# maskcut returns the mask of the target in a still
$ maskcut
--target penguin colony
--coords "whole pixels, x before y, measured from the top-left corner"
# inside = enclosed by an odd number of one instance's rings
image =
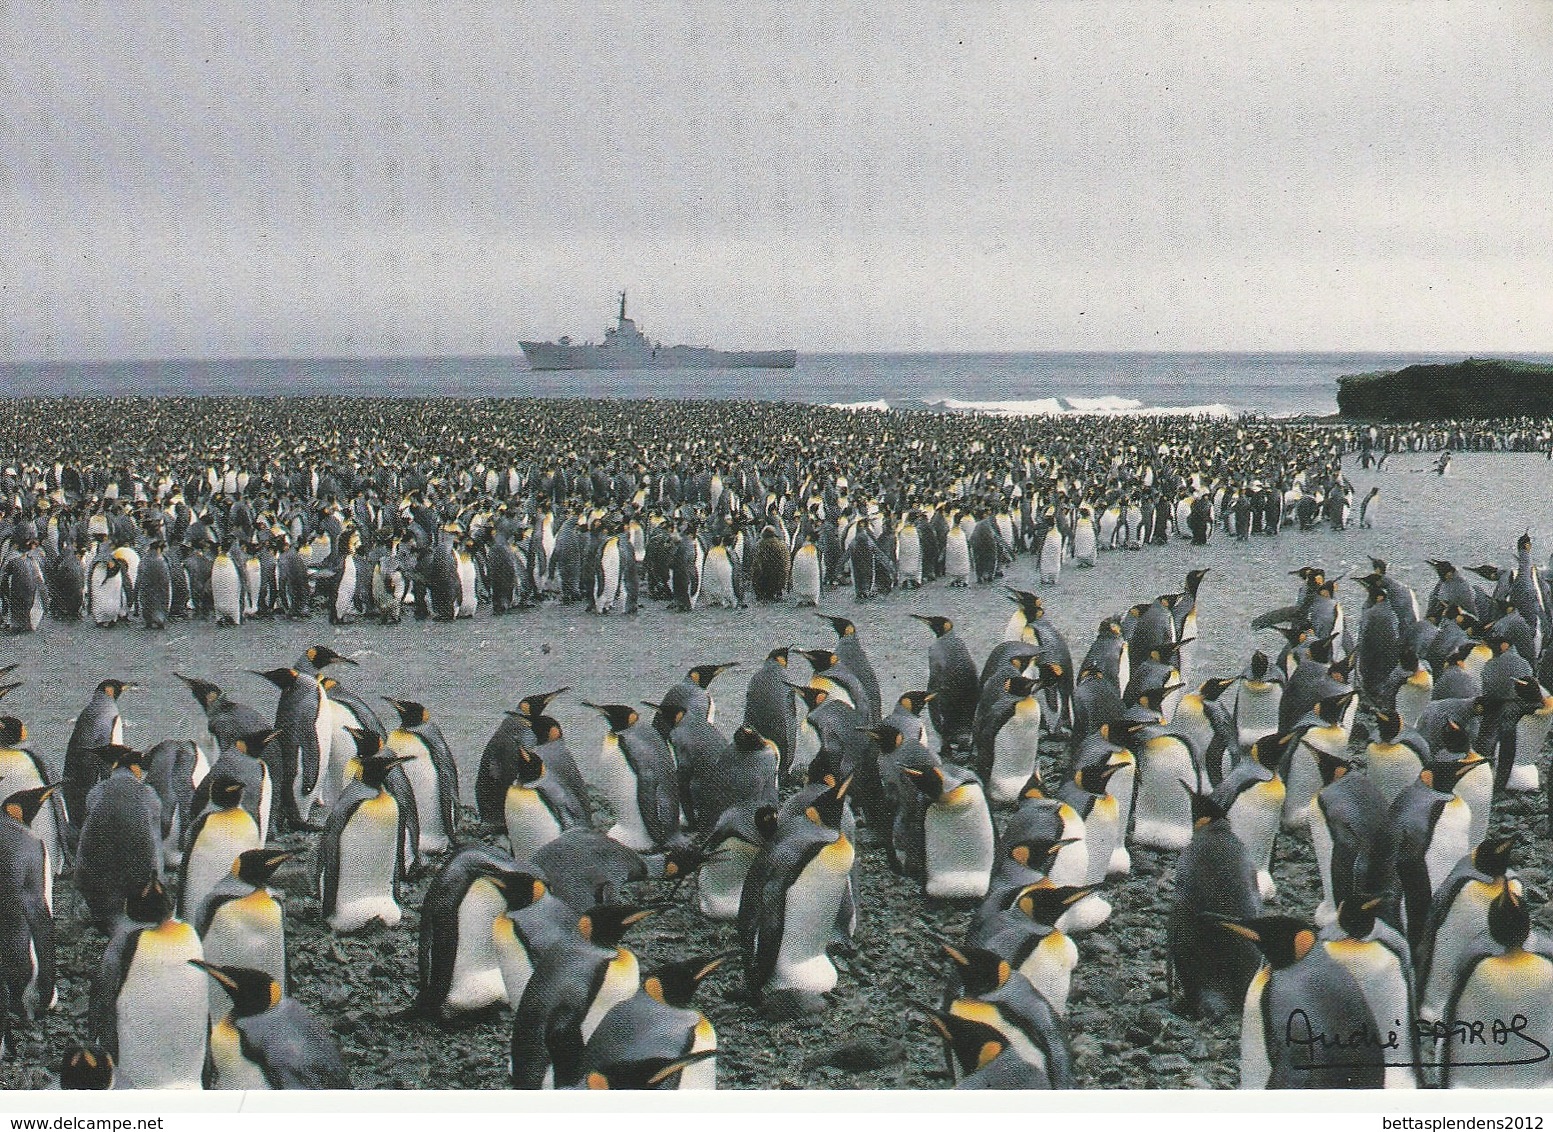
[[[327,646],[252,675],[280,693],[274,712],[252,708],[203,675],[181,677],[209,734],[140,750],[126,743],[118,703],[138,690],[110,677],[80,715],[62,764],[29,752],[23,720],[6,719],[0,772],[32,776],[6,802],[5,875],[16,879],[23,926],[8,925],[16,1039],[52,998],[54,881],[109,938],[91,981],[91,1010],[61,1077],[133,1087],[342,1087],[350,1079],[323,1011],[288,998],[287,919],[320,919],[345,943],[414,935],[418,973],[397,1004],[406,1027],[437,1029],[511,1008],[504,1066],[514,1086],[703,1087],[716,1081],[717,1019],[817,1019],[867,943],[865,861],[888,861],[946,926],[939,965],[913,974],[923,1042],[941,1039],[954,1081],[966,1087],[1072,1087],[1083,1067],[1066,1024],[1073,973],[1113,912],[1105,888],[1149,854],[1180,855],[1161,933],[1168,937],[1175,1008],[1185,1014],[1241,1017],[1241,1075],[1246,1085],[1542,1084],[1546,1061],[1508,1068],[1458,1056],[1450,1035],[1478,1020],[1505,1045],[1548,1045],[1547,943],[1529,927],[1534,898],[1514,877],[1515,846],[1492,834],[1493,807],[1544,788],[1537,763],[1553,710],[1546,688],[1548,596],[1523,539],[1510,566],[1476,571],[1494,590],[1465,586],[1450,563],[1434,564],[1441,586],[1421,603],[1377,560],[1350,617],[1324,569],[1306,568],[1294,603],[1258,621],[1285,644],[1248,657],[1246,672],[1196,681],[1191,654],[1204,571],[1191,571],[1178,591],[1103,616],[1092,644],[1075,652],[1049,622],[1041,596],[1014,589],[1006,640],[979,664],[948,617],[924,614],[922,670],[895,674],[892,704],[867,659],[867,626],[828,615],[830,641],[737,660],[752,673],[741,726],[717,718],[715,682],[732,663],[700,664],[648,702],[639,688],[582,688],[605,736],[573,752],[549,710],[570,688],[526,695],[491,735],[474,786],[479,826],[459,814],[456,763],[423,705],[382,692]],[[689,907],[731,947],[639,960],[631,933],[671,908]],[[1258,854],[1307,836],[1324,898],[1310,909],[1279,902],[1279,864]],[[1398,1029],[1406,1057],[1312,1059],[1317,1033],[1354,1033],[1369,1023],[1382,1040]],[[697,999],[698,983],[735,975],[722,1001]],[[405,878],[430,878],[419,910],[404,904]],[[1297,508],[1280,508],[1273,530],[1302,522]],[[1417,606],[1392,632],[1384,611]]]

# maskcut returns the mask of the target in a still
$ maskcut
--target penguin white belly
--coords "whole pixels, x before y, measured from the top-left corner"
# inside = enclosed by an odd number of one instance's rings
[[[1453,1018],[1457,1024],[1452,1033],[1476,1033],[1478,1025],[1487,1039],[1471,1044],[1458,1039],[1448,1044],[1446,1057],[1452,1062],[1448,1083],[1451,1088],[1547,1088],[1553,1085],[1553,1060],[1546,1055],[1553,1046],[1553,1013],[1547,1006],[1553,995],[1553,963],[1543,956],[1523,951],[1489,958],[1478,964],[1461,988]],[[1515,1030],[1502,1046],[1494,1044],[1495,1023]],[[1527,1060],[1533,1064],[1517,1065],[1481,1064],[1504,1060]],[[1516,1028],[1511,1024],[1523,1019],[1525,1024]]]
[[[1470,849],[1470,832],[1472,816],[1470,808],[1461,798],[1453,796],[1452,800],[1443,807],[1435,825],[1425,859],[1431,894],[1435,892],[1457,863]]]
[[[1077,565],[1088,567],[1094,566],[1097,561],[1097,540],[1094,524],[1088,519],[1080,519],[1076,524],[1074,532],[1074,558]]]
[[[211,1027],[210,1040],[211,1059],[216,1071],[215,1088],[221,1090],[269,1090],[270,1086],[260,1067],[244,1055],[241,1046],[241,1037],[236,1028],[223,1016]]]
[[[1089,864],[1083,884],[1099,884],[1105,880],[1112,855],[1121,841],[1120,818],[1120,802],[1113,794],[1107,794],[1097,799],[1084,819],[1086,845]]]
[[[925,892],[928,897],[951,899],[984,897],[988,889],[995,856],[995,831],[985,797],[978,785],[968,783],[957,788],[940,800],[927,806],[924,817],[924,838],[926,871]]]
[[[1263,998],[1270,975],[1270,970],[1265,964],[1256,973],[1248,986],[1243,1009],[1240,1043],[1240,1089],[1266,1089],[1271,1076],[1271,1065],[1265,1039],[1263,1012]]]
[[[1291,752],[1282,820],[1285,830],[1308,830],[1308,809],[1322,785],[1320,771],[1314,753],[1302,743]],[[1340,758],[1346,758],[1346,736],[1339,741],[1340,728],[1312,727],[1306,732],[1304,742]]]
[[[1247,854],[1256,870],[1259,893],[1265,901],[1276,897],[1277,889],[1270,872],[1270,861],[1280,826],[1285,790],[1281,779],[1275,776],[1271,781],[1246,788],[1231,806],[1228,819],[1232,830],[1246,848]]]
[[[913,586],[920,586],[922,579],[922,562],[920,537],[915,529],[907,529],[900,532],[897,539],[897,577],[902,585]]]
[[[560,824],[535,789],[514,785],[507,790],[504,814],[510,854],[522,869],[530,870],[536,852],[561,835]]]
[[[1071,985],[1071,978],[1079,957],[1077,947],[1069,936],[1061,931],[1053,931],[1041,940],[1020,965],[1019,970],[1046,999],[1056,1013],[1065,1017]]]
[[[449,844],[448,832],[444,826],[437,775],[429,752],[420,739],[397,729],[390,736],[390,747],[396,755],[413,755],[412,761],[401,764],[414,794],[420,825],[419,849],[424,854],[437,854],[447,849]]]
[[[804,719],[797,728],[797,736],[790,773],[802,778],[813,760],[819,753],[821,744],[817,731]]]
[[[791,571],[791,587],[799,605],[804,606],[813,606],[818,604],[820,592],[820,571],[817,551],[812,544],[805,544],[793,555]]]
[[[217,811],[207,818],[183,863],[183,915],[192,919],[203,900],[220,881],[232,872],[234,860],[243,852],[263,847],[263,841],[254,818],[244,809],[238,807],[232,810]]]
[[[52,804],[43,804],[28,827],[43,844],[49,864],[46,874],[46,881],[51,884],[53,877],[63,871],[66,859],[63,832],[56,818],[56,810]],[[14,750],[0,750],[0,789],[8,796],[12,793],[44,786],[31,759],[23,752]]]
[[[1378,742],[1370,744],[1365,753],[1365,772],[1382,796],[1388,807],[1399,793],[1418,779],[1423,764],[1416,751],[1404,744],[1383,744]]]
[[[1184,786],[1197,789],[1197,777],[1190,751],[1183,742],[1169,735],[1160,735],[1144,743],[1137,753],[1139,764],[1139,785],[1135,809],[1133,839],[1139,845],[1166,850],[1183,850],[1192,838],[1191,798]]]
[[[1331,957],[1348,971],[1360,988],[1376,1026],[1376,1036],[1385,1048],[1384,1084],[1387,1089],[1413,1089],[1419,1086],[1411,1066],[1402,1064],[1411,1057],[1415,1029],[1411,1018],[1408,985],[1396,955],[1380,943],[1344,939],[1324,942],[1324,946]]]
[[[1450,994],[1458,980],[1461,961],[1469,953],[1480,947],[1492,949],[1492,938],[1486,925],[1489,906],[1500,890],[1498,885],[1470,879],[1462,885],[1444,918],[1436,930],[1430,957],[1430,968],[1419,989],[1419,1017],[1434,1023],[1443,1018]]]
[[[613,539],[606,545],[600,566],[600,576],[594,606],[595,612],[602,614],[612,611],[616,606],[621,588],[618,553]]]
[[[580,1025],[581,1037],[585,1043],[611,1008],[636,994],[640,987],[640,972],[638,962],[633,953],[624,948],[617,948],[616,958],[610,961],[601,984]]]
[[[93,619],[100,627],[112,624],[124,616],[124,598],[121,574],[116,572],[109,577],[101,566],[93,568],[91,588],[91,606]]]
[[[715,1055],[686,1068],[680,1072],[678,1090],[711,1090],[716,1088]],[[703,1016],[695,1028],[689,1053],[694,1054],[717,1050],[717,1037],[712,1023]]]
[[[1190,750],[1194,752],[1206,752],[1211,744],[1214,737],[1212,725],[1203,713],[1201,699],[1193,694],[1184,697],[1171,719],[1170,727],[1172,732],[1185,740]]]
[[[141,932],[136,954],[118,996],[116,1007],[119,1049],[118,1078],[119,1088],[200,1090],[206,1051],[207,997],[205,973],[187,961],[204,958],[199,939],[191,926],[172,920],[166,925]]]
[[[294,784],[294,789],[298,796],[299,813],[310,816],[314,808],[319,805],[324,789],[324,772],[333,757],[333,742],[336,724],[332,703],[322,685],[318,685],[315,692],[317,696],[313,728],[318,752],[317,777],[310,791],[303,795],[303,775],[299,773]],[[355,745],[353,737],[346,750],[353,753]]]
[[[1482,761],[1459,778],[1455,786],[1454,794],[1466,803],[1471,813],[1468,837],[1469,844],[1476,847],[1486,836],[1490,820],[1493,788],[1493,767],[1486,761]]]
[[[502,914],[493,923],[491,931],[494,950],[507,1001],[514,1004],[521,1002],[523,994],[534,971],[533,964],[510,916]]]
[[[1314,914],[1314,920],[1318,929],[1330,925],[1337,917],[1334,895],[1331,864],[1334,842],[1318,803],[1313,803],[1307,811],[1313,851],[1318,867],[1322,887],[1323,897]]]
[[[843,897],[847,890],[855,853],[849,840],[843,836],[817,853],[792,882],[785,895],[785,908],[782,937],[773,973],[765,989],[770,992],[790,989],[824,995],[835,987],[838,973],[825,950],[832,936]]]
[[[1116,538],[1121,517],[1119,509],[1111,508],[1101,513],[1098,526],[1098,546],[1103,549],[1110,550],[1115,548]]]
[[[239,577],[234,563],[225,556],[216,558],[211,571],[211,593],[218,624],[223,623],[239,625],[242,619],[242,595]]]
[[[1279,729],[1278,722],[1283,689],[1276,683],[1253,682],[1248,680],[1242,682],[1237,698],[1235,715],[1240,744],[1249,747],[1258,738],[1276,733]]]
[[[335,909],[329,917],[330,927],[337,932],[355,931],[377,918],[390,928],[398,925],[403,912],[394,897],[393,886],[399,831],[398,804],[386,790],[377,797],[362,803],[339,834],[339,857]]]
[[[637,781],[624,756],[617,751],[607,753],[603,763],[604,780],[602,788],[616,817],[616,822],[606,836],[640,853],[652,848],[654,840],[646,830],[637,799]]]
[[[737,918],[744,882],[750,866],[759,851],[755,847],[737,838],[729,838],[718,847],[716,856],[703,865],[697,873],[698,905],[702,914],[713,920],[731,921]]]
[[[1131,868],[1131,860],[1126,838],[1131,825],[1133,808],[1137,784],[1137,768],[1135,758],[1130,751],[1111,755],[1110,764],[1120,764],[1121,768],[1114,773],[1109,782],[1110,794],[1118,800],[1118,840],[1107,866],[1107,877],[1129,875]]]
[[[244,589],[243,610],[244,616],[251,617],[258,613],[258,596],[261,585],[261,580],[260,564],[258,558],[248,558],[244,564]]]
[[[1055,527],[1048,531],[1043,542],[1039,566],[1040,581],[1044,584],[1057,584],[1060,578],[1063,548],[1062,537]]]
[[[44,613],[41,584],[35,591],[33,601],[28,613],[28,623],[31,629],[36,631],[41,624]]]
[[[283,913],[279,904],[263,889],[252,894],[225,902],[214,916],[203,940],[204,959],[211,964],[254,968],[266,972],[281,985],[284,994],[287,989]],[[231,997],[215,980],[209,978],[208,999],[210,1016],[213,1021],[222,1018],[232,1007]]]
[[[1038,699],[1032,698],[1017,708],[1013,717],[1008,720],[995,736],[993,760],[988,778],[993,803],[1015,802],[1029,781],[1035,768],[1041,731],[1041,711]]]
[[[344,621],[354,614],[357,579],[355,555],[346,555],[342,564],[341,573],[335,597],[334,612],[336,621]]]
[[[970,575],[970,560],[967,540],[962,530],[955,528],[949,532],[945,548],[945,574],[950,580],[951,585],[966,586]]]
[[[458,908],[458,944],[455,950],[452,975],[446,1005],[454,1011],[473,1011],[507,1001],[505,984],[495,943],[493,928],[497,919],[505,917],[507,909],[505,897],[483,876],[471,884]]]
[[[1516,758],[1509,775],[1507,789],[1517,793],[1536,792],[1540,789],[1539,769],[1535,761],[1542,750],[1553,724],[1553,708],[1544,707],[1522,717],[1517,726],[1517,737]]]
[[[473,558],[460,553],[457,559],[457,572],[460,588],[460,599],[455,615],[459,618],[473,618],[476,614],[478,603],[476,584],[477,574]]]
[[[725,549],[715,546],[706,557],[701,578],[701,596],[708,608],[715,607],[732,608],[736,605],[731,561]]]
[[[330,700],[329,706],[331,721],[329,756],[324,765],[317,794],[317,804],[326,810],[331,809],[338,800],[344,789],[346,767],[353,756],[355,739],[346,728],[355,727],[361,730],[361,723],[353,713]]]
[[[1433,678],[1426,670],[1418,675],[1411,677],[1399,686],[1395,699],[1395,709],[1402,722],[1404,728],[1415,728],[1422,714],[1432,700],[1433,692]]]
[[[1071,885],[1078,886],[1084,884],[1089,873],[1090,852],[1088,847],[1086,821],[1074,808],[1065,803],[1059,803],[1058,815],[1062,822],[1061,838],[1070,843],[1059,849],[1051,864],[1048,876],[1054,885]],[[1058,922],[1067,930],[1067,918],[1073,913],[1071,908]]]

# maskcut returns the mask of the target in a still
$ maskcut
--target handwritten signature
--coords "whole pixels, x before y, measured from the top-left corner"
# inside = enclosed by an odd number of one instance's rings
[[[1550,1058],[1550,1048],[1525,1031],[1531,1020],[1525,1015],[1517,1013],[1508,1021],[1501,1019],[1446,1022],[1432,1022],[1420,1019],[1414,1023],[1414,1035],[1420,1042],[1452,1044],[1464,1048],[1479,1046],[1492,1055],[1484,1059],[1464,1060],[1457,1056],[1449,1056],[1453,1066],[1507,1067],[1538,1064]],[[1384,1037],[1369,1023],[1346,1034],[1328,1034],[1316,1029],[1304,1009],[1295,1009],[1287,1019],[1284,1037],[1286,1044],[1303,1055],[1294,1061],[1298,1068],[1321,1069],[1353,1064],[1349,1061],[1329,1062],[1318,1060],[1322,1056],[1345,1051],[1380,1050],[1402,1050],[1406,1029],[1390,1029]],[[1413,1060],[1396,1062],[1387,1060],[1383,1064],[1389,1068],[1410,1068]]]

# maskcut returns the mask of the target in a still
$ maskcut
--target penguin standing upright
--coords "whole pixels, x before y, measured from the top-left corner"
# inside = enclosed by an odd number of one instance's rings
[[[389,732],[385,748],[403,759],[404,771],[414,791],[420,823],[418,856],[443,852],[455,842],[459,792],[456,764],[441,731],[424,706],[415,702],[384,697],[399,715],[400,725]]]
[[[219,965],[193,958],[189,964],[205,973],[231,996],[231,1011],[212,1023],[209,1041],[215,1088],[224,1090],[317,1089],[349,1089],[351,1081],[331,1032],[294,999],[286,996],[280,984],[267,973],[244,967]]]
[[[78,837],[85,814],[87,797],[92,788],[108,774],[108,766],[98,753],[103,747],[123,744],[123,724],[118,705],[119,697],[136,686],[118,679],[108,679],[99,683],[89,703],[77,718],[67,746],[61,792],[69,824],[69,840],[73,848]]]
[[[1467,959],[1450,994],[1443,1021],[1447,1037],[1441,1057],[1441,1085],[1446,1088],[1546,1088],[1553,1084],[1553,1061],[1547,1054],[1553,1047],[1553,942],[1531,929],[1530,915],[1523,898],[1506,885],[1488,908],[1488,928],[1492,943]],[[1472,1042],[1479,1032],[1487,1032],[1496,1043],[1502,1035],[1504,1056],[1484,1055],[1484,1045]]]
[[[273,749],[280,765],[271,772],[279,781],[282,793],[282,814],[289,827],[306,828],[319,792],[333,734],[333,729],[326,696],[316,677],[292,667],[252,672],[279,688],[280,694],[273,725],[279,736]]]
[[[1355,764],[1322,751],[1316,752],[1323,785],[1308,810],[1310,833],[1324,895],[1313,917],[1319,928],[1334,923],[1341,904],[1358,894],[1388,895],[1394,887],[1394,852],[1387,800],[1366,775],[1354,772]]]
[[[52,878],[64,871],[68,862],[68,820],[57,783],[50,783],[48,767],[28,743],[29,735],[25,722],[14,716],[0,716],[0,799],[27,789],[40,789],[51,784],[57,788],[48,793],[37,812],[29,820],[29,828],[43,843]]]
[[[772,650],[751,678],[745,694],[743,723],[777,745],[780,758],[779,772],[784,776],[790,771],[797,742],[798,726],[794,691],[786,679],[790,649],[783,647]]]
[[[680,808],[674,757],[665,739],[631,707],[624,705],[598,705],[586,703],[582,705],[601,712],[610,728],[603,741],[599,767],[603,790],[617,819],[607,836],[636,851],[648,850],[669,841],[679,832]]]
[[[92,985],[89,1015],[93,1039],[115,1058],[120,1088],[199,1090],[206,1057],[208,1009],[204,975],[189,962],[204,958],[201,943],[192,926],[173,917],[171,901],[159,880],[153,879],[129,897],[124,908],[125,915],[107,946]]]
[[[44,842],[29,827],[56,787],[47,785],[13,792],[0,805],[0,1054],[7,1053],[13,1012],[30,1019],[56,1006],[55,973],[55,943],[52,890],[53,876]]]
[[[1415,1025],[1416,997],[1410,952],[1404,937],[1376,915],[1385,903],[1385,897],[1358,894],[1340,903],[1333,928],[1321,934],[1320,943],[1330,957],[1347,970],[1361,990],[1377,1028],[1375,1038],[1386,1048],[1384,1082],[1386,1089],[1410,1089],[1419,1087],[1420,1061],[1419,1027]]]
[[[241,805],[245,785],[241,781],[223,776],[214,782],[209,793],[211,805],[191,825],[186,843],[177,900],[177,912],[180,917],[191,922],[211,890],[229,873],[242,852],[263,848],[264,835],[255,818]]]
[[[988,801],[979,778],[971,771],[949,764],[922,770],[908,766],[900,768],[927,800],[922,816],[924,853],[923,891],[928,897],[947,899],[982,898],[989,888],[995,852],[995,832]]]
[[[1255,868],[1219,804],[1206,795],[1192,793],[1193,837],[1177,860],[1175,887],[1168,932],[1170,969],[1181,985],[1183,1010],[1212,1019],[1227,1013],[1243,1000],[1260,963],[1253,943],[1226,933],[1214,917],[1253,918],[1261,913]]]
[[[819,603],[821,584],[821,571],[818,550],[812,541],[804,540],[793,553],[790,583],[791,589],[799,606],[815,607]]]
[[[403,826],[405,819],[399,803],[385,785],[390,771],[410,759],[377,751],[375,737],[363,732],[358,738],[368,747],[360,756],[361,778],[348,787],[332,811],[319,846],[315,873],[322,911],[332,930],[341,933],[353,931],[376,919],[391,927],[397,926],[403,913],[398,903],[398,888],[405,871]]]
[[[928,690],[935,694],[929,704],[930,715],[946,751],[966,749],[969,745],[979,689],[976,667],[964,642],[955,631],[953,621],[945,616],[911,614],[914,618],[928,625],[936,637],[928,655],[929,669]]]
[[[211,564],[211,591],[217,625],[239,626],[243,617],[243,580],[233,553],[225,546],[221,546]]]
[[[103,747],[100,757],[112,768],[110,776],[93,788],[86,801],[86,815],[76,857],[76,887],[85,900],[95,925],[102,931],[111,931],[126,899],[162,877],[161,835],[160,831],[161,799],[144,780],[146,753],[120,746]]]
[[[265,972],[285,990],[290,982],[283,907],[268,884],[281,865],[298,855],[294,852],[269,849],[250,849],[237,856],[228,875],[216,884],[193,911],[191,921],[201,938],[205,958],[210,962],[256,969]],[[224,989],[218,984],[208,987],[211,1019],[220,1019],[227,1010],[229,1001]]]
[[[138,578],[138,605],[140,614],[146,627],[152,629],[164,629],[172,615],[173,589],[171,568],[163,553],[166,544],[164,540],[158,539],[151,543],[146,556],[141,562]]]
[[[601,1073],[616,1088],[621,1068],[659,1062],[666,1068],[688,1057],[697,1059],[680,1070],[660,1075],[656,1088],[711,1089],[716,1087],[715,1056],[718,1044],[715,1029],[705,1015],[690,1006],[697,987],[724,962],[723,957],[705,956],[664,965],[645,975],[638,993],[612,1007],[600,1020],[584,1048],[583,1069],[588,1078]]]

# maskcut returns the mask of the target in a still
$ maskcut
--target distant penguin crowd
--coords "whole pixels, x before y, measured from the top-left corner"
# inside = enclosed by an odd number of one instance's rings
[[[684,611],[782,601],[816,605],[828,587],[849,586],[860,600],[941,580],[954,587],[996,581],[1017,553],[1037,556],[1041,584],[1058,585],[1064,565],[1095,566],[1100,552],[1168,542],[1273,535],[1288,525],[1374,526],[1378,489],[1360,502],[1341,469],[1344,454],[1362,450],[1365,462],[1425,441],[1400,429],[1242,419],[1113,416],[1005,418],[927,412],[859,411],[780,403],[174,399],[15,402],[29,420],[67,412],[80,445],[48,449],[20,429],[14,461],[0,473],[0,612],[11,633],[35,631],[46,618],[158,629],[187,618],[235,627],[253,619],[327,617],[331,622],[466,619],[484,608],[499,616],[552,600],[601,613],[633,613],[647,599]],[[1466,439],[1446,430],[1427,439]]]
[[[0,1009],[5,1041],[57,1004],[61,976],[91,982],[85,1029],[58,1065],[61,1088],[347,1088],[352,1074],[326,1019],[292,995],[287,919],[311,916],[339,935],[367,929],[402,936],[406,879],[430,876],[418,912],[416,986],[384,988],[404,1004],[393,1023],[415,1028],[486,1010],[512,1010],[508,1071],[512,1088],[715,1088],[722,1010],[778,1019],[824,1012],[843,975],[837,963],[866,937],[860,860],[876,854],[931,902],[958,910],[964,933],[938,942],[942,966],[912,975],[939,995],[898,1005],[919,1015],[920,1041],[940,1041],[956,1088],[1066,1089],[1084,1078],[1067,1021],[1085,939],[1113,917],[1107,888],[1144,852],[1175,857],[1168,911],[1150,929],[1166,941],[1173,1007],[1186,1018],[1240,1018],[1240,1082],[1245,1088],[1520,1087],[1553,1085],[1553,943],[1531,925],[1535,899],[1514,864],[1546,847],[1540,821],[1508,830],[1515,801],[1548,789],[1544,752],[1553,721],[1551,595],[1527,534],[1502,566],[1431,562],[1437,582],[1422,600],[1380,559],[1365,576],[1342,580],[1315,564],[1296,570],[1291,602],[1246,627],[1282,644],[1252,651],[1242,672],[1197,673],[1193,645],[1213,602],[1209,570],[1189,571],[1179,589],[1101,616],[1093,640],[1072,645],[1052,626],[1042,595],[1011,588],[1004,641],[978,659],[947,616],[922,614],[921,666],[882,683],[868,657],[866,624],[826,614],[834,643],[802,651],[778,645],[752,666],[741,722],[719,721],[716,682],[751,658],[694,664],[669,688],[596,687],[575,694],[599,720],[601,739],[574,752],[550,708],[570,687],[527,694],[505,716],[480,756],[471,819],[461,815],[458,764],[424,705],[371,695],[355,661],[319,644],[259,675],[279,693],[273,711],[236,700],[207,675],[179,677],[203,723],[197,740],[131,745],[118,706],[138,689],[109,677],[88,698],[60,761],[30,748],[25,720],[0,717]],[[656,912],[680,904],[737,929],[732,953],[681,941],[678,959],[648,967],[628,942]],[[67,875],[105,945],[95,971],[56,967],[56,879]],[[1314,907],[1288,906],[1279,841],[1308,838],[1322,895]],[[727,1004],[697,1004],[698,985],[726,965],[739,975]],[[304,900],[270,887],[277,870],[301,857],[312,883]]]

